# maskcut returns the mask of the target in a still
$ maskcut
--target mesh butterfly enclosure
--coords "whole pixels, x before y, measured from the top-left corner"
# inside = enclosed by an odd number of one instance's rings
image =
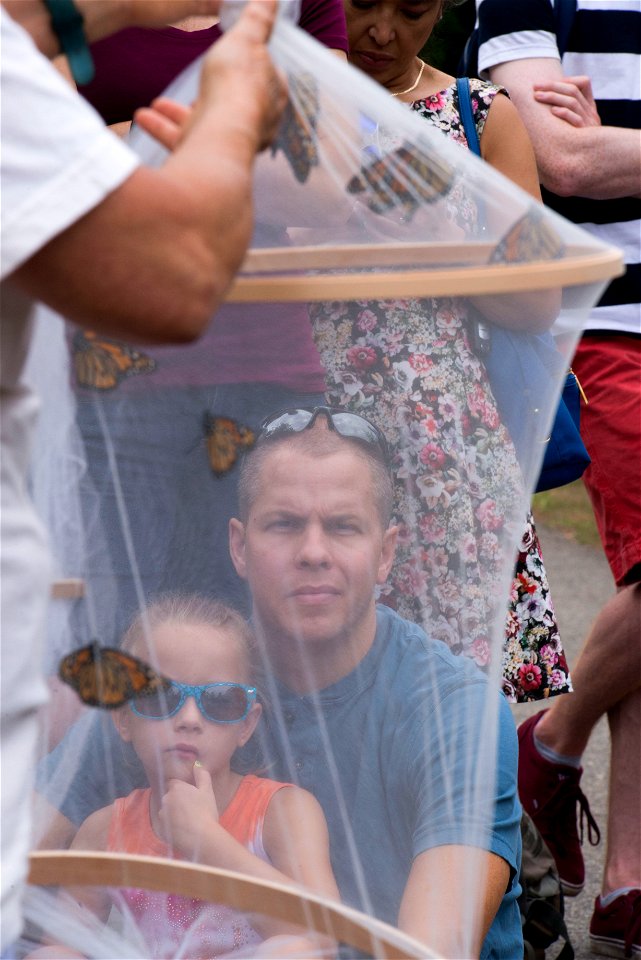
[[[43,314],[29,373],[46,397],[32,479],[34,498],[50,533],[58,576],[48,622],[46,671],[54,678],[38,764],[33,861],[22,955],[100,957],[517,956],[519,947],[518,884],[520,810],[516,793],[516,734],[507,701],[527,690],[545,698],[568,686],[560,640],[548,617],[528,515],[562,383],[585,316],[619,266],[619,255],[547,210],[464,148],[465,144],[328,51],[296,26],[298,4],[287,2],[272,34],[271,55],[288,77],[290,101],[276,141],[255,164],[255,240],[227,300],[198,344],[155,348],[112,340]],[[486,364],[507,331],[518,353],[509,408],[498,404]],[[172,84],[167,95],[189,105],[198,87],[198,61]],[[148,164],[161,164],[164,150],[135,128],[130,142]],[[546,337],[560,313],[569,331],[560,355]],[[222,26],[232,23],[243,3],[224,4]],[[53,365],[68,372],[66,383],[46,384]]]

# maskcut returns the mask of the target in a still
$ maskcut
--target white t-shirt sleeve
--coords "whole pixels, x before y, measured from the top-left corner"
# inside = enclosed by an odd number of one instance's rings
[[[100,117],[68,84],[36,48],[28,34],[4,12],[0,10],[2,108],[1,119],[1,172],[2,195],[1,228],[1,277],[11,273],[54,237],[91,210],[133,173],[140,161],[132,151],[108,131]]]
[[[489,80],[489,70],[496,65],[524,59],[538,59],[543,58],[560,59],[556,39],[554,13],[550,0],[476,0],[479,49],[478,54],[479,76]]]

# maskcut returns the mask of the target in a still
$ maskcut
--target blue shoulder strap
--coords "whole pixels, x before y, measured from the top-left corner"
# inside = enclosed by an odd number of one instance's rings
[[[474,119],[470,94],[469,79],[466,77],[459,77],[456,82],[459,105],[459,110],[463,126],[469,149],[478,156],[481,157],[481,151],[479,138]]]

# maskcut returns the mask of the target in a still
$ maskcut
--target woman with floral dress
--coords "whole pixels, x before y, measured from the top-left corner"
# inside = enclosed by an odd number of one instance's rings
[[[470,344],[469,302],[444,298],[428,300],[368,301],[318,304],[310,307],[314,334],[326,370],[328,402],[364,413],[385,432],[393,452],[396,522],[401,526],[396,563],[381,598],[408,619],[425,624],[430,633],[483,666],[489,662],[488,615],[500,590],[501,537],[514,495],[514,450],[498,413],[485,370]],[[467,147],[454,79],[422,62],[417,56],[442,13],[443,0],[345,0],[351,62],[387,88],[392,94],[463,147]],[[511,592],[503,656],[503,686],[508,699],[517,702],[540,699],[570,690],[568,667],[560,640],[537,535],[530,514],[521,539]],[[469,82],[473,111],[484,159],[540,200],[536,167],[529,140],[513,106],[500,88],[477,79]],[[453,220],[476,218],[477,209],[453,189],[449,213]]]

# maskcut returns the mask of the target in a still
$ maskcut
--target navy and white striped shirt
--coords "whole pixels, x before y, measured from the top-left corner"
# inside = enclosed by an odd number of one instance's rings
[[[641,0],[579,0],[562,65],[565,75],[585,74],[590,77],[602,125],[641,129]],[[587,329],[641,334],[641,200],[632,197],[602,200],[575,197],[563,198],[544,191],[544,202],[604,241],[624,248],[627,273],[611,283],[591,315]],[[490,68],[501,63],[530,58],[559,58],[552,0],[477,0],[479,39],[478,65],[481,76],[486,76]]]

